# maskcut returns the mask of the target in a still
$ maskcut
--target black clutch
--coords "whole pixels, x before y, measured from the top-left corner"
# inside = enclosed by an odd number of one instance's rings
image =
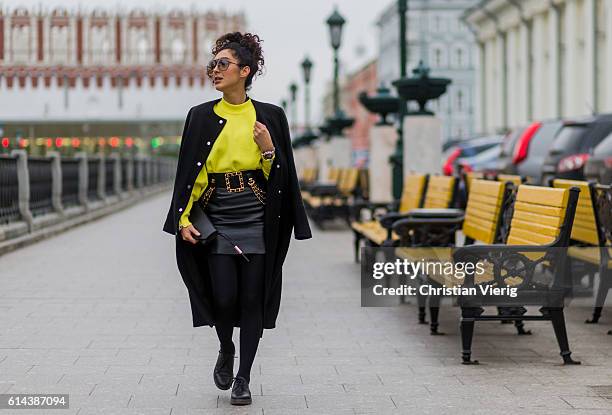
[[[189,215],[189,218],[193,225],[198,231],[201,234],[193,237],[203,245],[207,245],[218,236],[220,235],[231,243],[235,251],[238,253],[248,262],[250,261],[235,242],[224,233],[218,232],[210,220],[199,200],[193,204],[193,205]]]
[[[189,219],[192,223],[195,228],[199,231],[200,235],[198,236],[194,236],[194,238],[204,245],[208,244],[218,236],[218,232],[210,220],[204,209],[199,201],[196,201],[193,205],[191,210],[189,214]]]

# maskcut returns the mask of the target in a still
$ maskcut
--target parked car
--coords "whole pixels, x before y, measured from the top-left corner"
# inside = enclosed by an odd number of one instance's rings
[[[542,167],[543,182],[547,182],[551,178],[555,177],[569,179],[584,180],[584,167],[590,155],[591,150],[595,147],[607,136],[612,132],[612,114],[602,114],[583,119],[565,123],[555,138]]]
[[[458,171],[460,166],[461,171],[468,172],[477,171],[487,173],[495,170],[501,151],[501,144],[498,144],[471,157],[463,157],[456,160],[455,165],[455,171]]]
[[[519,138],[513,150],[513,160],[512,158],[513,169],[515,173],[529,178],[529,182],[535,184],[541,184],[542,174],[542,166],[556,136],[565,123],[559,119],[553,119],[540,122],[538,127],[532,135],[525,133]]]
[[[455,166],[456,166],[455,161],[460,158],[476,156],[475,155],[490,148],[500,144],[503,138],[502,136],[497,135],[493,135],[466,140],[463,142],[455,146],[450,148],[444,153],[443,158],[445,161],[443,165],[443,173],[446,175],[452,175],[456,173]]]
[[[504,137],[501,146],[501,151],[498,160],[494,169],[498,173],[514,173],[512,166],[512,161],[513,151],[516,144],[518,140],[524,132],[525,127],[516,127],[508,132]]]
[[[442,144],[442,149],[443,153],[447,151],[449,148],[457,146],[459,144],[469,139],[465,138],[461,139],[457,138],[453,138],[446,141]]]
[[[602,184],[612,184],[612,132],[599,144],[593,149],[593,151],[584,167],[584,174],[587,179],[596,181]]]

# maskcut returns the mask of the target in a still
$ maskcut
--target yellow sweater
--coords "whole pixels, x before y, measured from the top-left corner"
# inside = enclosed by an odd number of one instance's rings
[[[208,183],[207,172],[216,173],[244,170],[262,169],[267,180],[274,159],[268,160],[263,159],[260,148],[254,140],[253,129],[256,119],[256,112],[250,98],[242,104],[232,104],[222,98],[214,107],[215,113],[227,120],[225,125],[216,140],[210,152],[205,165],[199,173],[194,184],[190,198],[179,221],[180,225],[184,227],[191,224],[188,217],[194,201],[200,198]]]

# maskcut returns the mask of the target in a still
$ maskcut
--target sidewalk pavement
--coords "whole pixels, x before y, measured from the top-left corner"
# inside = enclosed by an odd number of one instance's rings
[[[265,330],[251,374],[252,405],[238,408],[229,404],[230,391],[219,391],[211,377],[219,346],[211,327],[193,328],[186,290],[175,265],[173,237],[160,231],[171,195],[164,193],[131,207],[46,240],[0,257],[0,393],[70,393],[70,410],[0,410],[0,414],[149,414],[375,414],[608,414],[612,412],[612,337],[605,334],[611,325],[612,315],[604,311],[603,324],[594,327],[582,324],[590,309],[571,309],[567,316],[572,356],[584,363],[580,366],[563,367],[550,322],[525,322],[534,335],[517,337],[512,326],[487,321],[476,325],[473,357],[482,361],[480,366],[461,366],[457,308],[446,307],[441,313],[441,329],[448,335],[431,337],[427,326],[417,325],[415,305],[377,308],[360,308],[359,266],[352,262],[352,236],[349,230],[318,231],[313,224],[313,239],[292,242],[284,269],[283,296],[276,330]],[[233,335],[238,350],[239,329]]]

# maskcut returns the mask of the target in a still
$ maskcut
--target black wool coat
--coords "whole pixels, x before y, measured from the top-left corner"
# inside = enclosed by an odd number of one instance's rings
[[[281,299],[282,267],[288,250],[292,229],[296,240],[308,239],[312,237],[310,228],[301,196],[292,150],[289,128],[285,112],[281,107],[251,99],[256,112],[256,119],[265,125],[270,133],[275,149],[275,158],[266,185],[266,199],[264,220],[265,258],[265,283],[263,303],[263,329],[271,329],[275,327]],[[183,130],[171,204],[162,230],[175,236],[177,266],[188,291],[194,327],[207,325],[214,326],[216,320],[206,251],[201,244],[193,244],[182,239],[178,229],[179,219],[191,195],[191,190],[200,171],[206,164],[207,157],[227,120],[213,112],[213,107],[221,98],[196,105],[189,110]],[[240,326],[239,306],[234,323],[235,328]]]

